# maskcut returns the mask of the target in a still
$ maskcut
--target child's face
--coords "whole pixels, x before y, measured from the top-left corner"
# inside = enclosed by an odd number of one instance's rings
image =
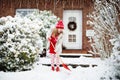
[[[59,33],[63,32],[63,29],[58,29],[58,33]]]

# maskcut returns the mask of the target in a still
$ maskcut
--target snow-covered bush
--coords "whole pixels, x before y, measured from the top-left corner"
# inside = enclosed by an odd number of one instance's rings
[[[1,28],[0,33],[0,38],[1,36],[0,41],[0,68],[1,66],[0,70],[9,71],[23,70],[30,69],[29,66],[30,68],[37,58],[38,54],[38,48],[42,48],[42,44],[41,37],[39,35],[39,31],[42,26],[43,28],[43,24],[40,22],[38,23],[37,21],[36,23],[32,21],[31,20],[26,18],[26,17],[23,18],[19,17],[15,17],[7,16],[9,17],[1,18],[2,21],[2,18],[4,22],[5,19],[5,22],[0,25]]]
[[[107,59],[105,66],[106,65],[107,68],[108,66],[108,69],[103,71],[106,71],[104,72],[102,78],[101,76],[101,80],[120,80],[120,37],[119,35],[118,39],[111,39],[110,41],[114,47],[113,46],[112,52],[113,50],[111,57]]]
[[[44,46],[43,47],[43,43],[45,43],[46,32],[49,30],[50,26],[55,25],[55,24],[58,20],[58,18],[53,14],[49,11],[37,11],[39,12],[34,12],[31,14],[25,15],[27,16],[22,17],[19,15],[15,15],[15,17],[13,17],[9,16],[0,18],[0,71],[21,71],[31,69],[33,64],[38,58],[39,53],[41,52]]]
[[[49,30],[50,28],[55,26],[55,25],[59,19],[58,17],[54,15],[51,11],[49,11],[43,10],[45,11],[41,11],[35,12],[32,14],[27,15],[26,17],[32,20],[41,21],[42,22],[44,27],[43,26],[40,30],[40,35],[42,38],[43,43],[43,47],[46,47],[46,34]]]
[[[92,46],[94,50],[92,50],[96,53],[100,53],[100,54],[102,58],[106,58],[110,57],[112,52],[112,47],[114,47],[110,44],[112,43],[108,41],[111,39],[117,39],[120,34],[120,20],[119,15],[120,9],[119,4],[120,6],[119,0],[111,0],[107,2],[106,0],[95,0],[94,5],[94,11],[90,14],[87,16],[91,19],[88,21],[88,25],[89,24],[92,26],[94,31],[95,31],[95,35],[92,37],[94,41],[93,41],[94,43],[90,46]]]
[[[100,53],[102,58],[107,58],[106,64],[105,64],[108,69],[103,71],[105,72],[104,73],[100,80],[120,80],[120,17],[119,19],[120,15],[120,9],[119,4],[120,6],[120,0],[95,0],[94,6],[94,10],[93,13],[88,16],[90,19],[90,21],[88,21],[93,28],[95,32],[96,33],[94,37],[92,37],[94,43],[91,44],[91,45],[93,48],[94,53]]]

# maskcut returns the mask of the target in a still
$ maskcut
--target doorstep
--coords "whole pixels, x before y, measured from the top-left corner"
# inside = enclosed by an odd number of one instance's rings
[[[65,54],[60,54],[60,57],[73,58],[77,58],[82,56],[85,57],[93,57],[93,55],[91,54],[85,54],[79,53],[81,54],[75,53],[63,53]]]

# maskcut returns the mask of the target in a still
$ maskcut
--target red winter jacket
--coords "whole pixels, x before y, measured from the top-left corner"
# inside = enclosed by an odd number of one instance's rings
[[[57,39],[59,38],[51,36],[49,40],[50,40],[50,42],[49,53],[54,54],[56,54],[55,50],[55,46],[57,42]]]

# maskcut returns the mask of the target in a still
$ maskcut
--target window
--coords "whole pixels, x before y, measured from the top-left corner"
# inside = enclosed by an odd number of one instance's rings
[[[16,14],[18,14],[22,17],[26,16],[26,15],[36,11],[38,11],[38,9],[16,9]]]
[[[67,19],[71,22],[76,22],[76,17],[70,17]]]
[[[74,33],[73,35],[71,34],[69,35],[68,36],[68,42],[76,42],[76,35]]]

